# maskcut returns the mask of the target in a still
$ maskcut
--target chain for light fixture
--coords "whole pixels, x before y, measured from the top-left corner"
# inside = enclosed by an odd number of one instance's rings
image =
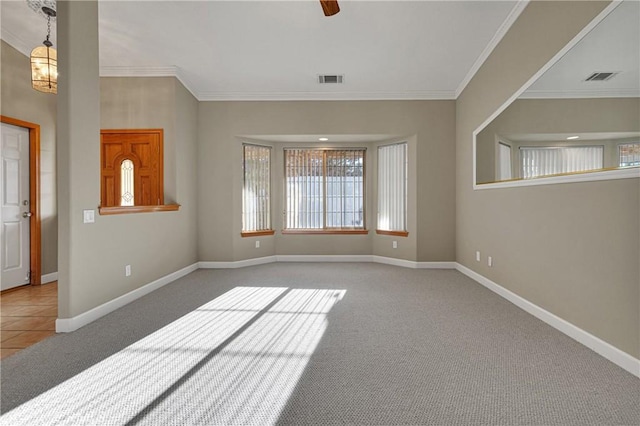
[[[48,6],[42,6],[41,11],[47,18],[47,34],[46,38],[43,42],[44,46],[39,46],[33,49],[30,56],[31,61],[32,81],[32,87],[36,90],[47,93],[57,93],[57,53],[50,40],[51,26],[51,18],[56,18],[56,11]]]
[[[43,12],[48,15],[47,16],[47,34],[46,39],[43,43],[48,47],[52,47],[52,43],[50,42],[51,24],[51,18],[52,16],[56,16],[56,11],[46,7],[43,7]]]

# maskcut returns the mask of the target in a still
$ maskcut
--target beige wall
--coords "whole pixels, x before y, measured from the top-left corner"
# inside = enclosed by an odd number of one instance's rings
[[[640,254],[640,182],[636,179],[629,179],[474,191],[472,187],[472,133],[482,123],[604,8],[609,2],[534,2],[530,3],[458,99],[456,127],[457,198],[456,249],[457,261],[513,292],[635,357],[640,357],[640,271],[637,264]],[[493,256],[494,266],[490,269],[485,261],[487,256]],[[482,252],[482,263],[475,262],[475,250]]]
[[[164,181],[165,203],[174,203],[176,199],[176,113],[176,79],[172,77],[134,78],[102,77],[100,81],[100,91],[101,129],[129,129],[160,128],[164,130],[163,148],[164,152]]]
[[[195,170],[191,165],[196,163],[195,141],[196,137],[197,100],[173,77],[160,78],[104,78],[100,79],[101,128],[163,128],[165,132],[164,148],[165,156],[165,196],[167,204],[180,199],[178,187],[180,183],[185,197],[190,200],[195,200]],[[41,203],[42,225],[42,274],[58,272],[57,246],[58,232],[56,194],[56,96],[35,91],[31,87],[28,58],[2,40],[1,60],[2,82],[1,114],[41,125]],[[194,220],[188,222],[188,233],[195,242],[196,211],[195,205],[183,207]],[[189,175],[188,179],[176,179],[176,164],[181,160]],[[178,140],[191,141],[178,148]],[[190,255],[195,258],[195,244],[190,250]],[[99,192],[95,201],[99,203]],[[184,149],[191,143],[191,149]]]
[[[477,182],[491,182],[495,180],[496,135],[521,134],[588,133],[623,132],[640,132],[640,98],[600,98],[598,99],[520,99],[515,101],[477,135]],[[593,143],[585,140],[569,141],[564,140],[553,144],[557,146],[580,146],[592,144],[606,145],[605,167],[617,167],[617,145],[620,141],[601,140]],[[512,143],[513,164],[518,164],[518,146],[544,146],[550,143]]]
[[[59,239],[59,318],[71,318],[196,262],[196,238],[193,226],[197,209],[194,189],[196,184],[193,169],[197,150],[195,133],[197,101],[173,79],[104,79],[101,83],[98,77],[97,41],[97,2],[59,2],[58,35],[59,63],[61,79],[58,101],[58,141],[60,234]],[[166,154],[169,159],[168,187],[181,207],[180,211],[169,212],[103,216],[97,215],[94,224],[82,224],[82,209],[97,209],[99,201],[99,131],[101,127],[165,127]],[[124,277],[125,264],[132,266],[132,277]],[[100,90],[107,94],[101,103]],[[162,97],[163,104],[157,104],[158,96]]]
[[[357,254],[374,254],[416,261],[454,261],[454,198],[454,129],[455,103],[451,101],[310,101],[306,102],[201,102],[199,108],[198,194],[199,198],[198,231],[198,252],[201,261],[233,261],[279,254]],[[375,166],[375,145],[370,143],[368,167],[369,191],[367,221],[370,234],[366,236],[307,235],[280,235],[282,205],[276,201],[272,207],[276,236],[260,237],[261,249],[255,249],[255,238],[240,238],[242,177],[241,156],[241,135],[305,135],[309,134],[398,135],[397,140],[408,140],[410,145],[410,183],[409,238],[397,238],[399,249],[392,249],[390,237],[375,235],[375,214],[374,207],[375,181],[369,173]],[[282,144],[274,144],[274,197],[281,201]]]
[[[4,41],[0,41],[1,47],[0,71],[2,76],[1,81],[0,114],[40,125],[41,161],[40,167],[41,191],[40,207],[41,215],[42,275],[57,272],[57,237],[58,229],[56,185],[56,96],[36,91],[31,87],[29,59]]]
[[[455,260],[538,305],[636,357],[640,356],[639,341],[640,184],[637,179],[472,191],[472,132],[599,12],[607,2],[532,2],[456,101],[266,102],[197,102],[174,78],[98,79],[97,36],[97,7],[95,2],[59,2],[58,29],[61,81],[58,103],[58,147],[50,133],[48,149],[58,151],[59,258],[60,287],[59,318],[71,318],[199,260],[208,261],[232,261],[277,254],[374,254],[418,261],[448,261]],[[271,134],[389,134],[408,139],[410,146],[410,238],[399,239],[399,250],[390,249],[392,238],[377,236],[261,236],[262,248],[254,249],[255,238],[240,238],[241,184],[241,135],[267,135]],[[182,204],[179,212],[97,216],[94,224],[82,224],[82,209],[96,209],[99,201],[99,129],[103,127],[164,127],[167,200]],[[22,86],[26,96],[46,96],[27,90],[23,82],[14,87],[5,65],[24,61],[2,44],[2,113],[53,127],[56,112],[52,105],[28,115],[42,101],[34,100],[18,109],[24,97],[13,92]],[[132,264],[132,277],[124,278],[125,264]],[[494,256],[494,268],[486,267],[486,255]],[[475,263],[475,250],[481,250],[483,263]],[[369,229],[374,229],[375,215],[369,214]],[[367,201],[373,210],[375,195]],[[372,188],[376,178],[369,176]],[[281,208],[274,206],[274,217]]]
[[[175,186],[175,201],[181,205],[181,211],[182,215],[177,226],[175,238],[180,239],[185,264],[189,264],[199,260],[197,250],[198,233],[197,228],[198,201],[197,184],[197,172],[196,168],[198,153],[197,120],[199,103],[195,98],[178,80],[174,78],[175,92],[176,96],[175,101],[176,120],[175,125],[176,131],[174,144],[175,148],[176,179]],[[169,195],[165,190],[165,197]],[[182,237],[177,236],[182,233]]]

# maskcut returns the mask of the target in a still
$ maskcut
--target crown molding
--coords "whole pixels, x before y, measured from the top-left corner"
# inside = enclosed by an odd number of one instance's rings
[[[183,72],[177,66],[154,67],[132,66],[100,66],[100,77],[176,77],[188,91],[198,100],[197,92],[193,88],[193,84],[185,77]]]
[[[178,72],[177,67],[173,66],[163,67],[147,67],[125,66],[100,66],[100,75],[104,77],[148,77],[177,76]]]
[[[6,26],[2,26],[0,34],[0,39],[1,39],[24,55],[30,58],[31,51],[35,46],[30,45],[22,39],[6,29]]]
[[[600,22],[612,11],[619,6],[622,0],[612,0],[612,2],[607,6],[568,43],[561,49],[541,68],[533,75],[495,111],[480,124],[473,133],[474,144],[478,133],[488,125],[517,99],[521,97],[527,89],[558,61],[584,37]],[[475,158],[474,156],[473,184],[475,190]],[[475,156],[475,148],[473,151]]]
[[[529,3],[529,0],[518,0],[516,4],[512,9],[495,34],[473,65],[459,85],[455,92],[455,99],[457,99],[493,51]]]
[[[187,80],[179,68],[174,66],[164,67],[134,67],[112,66],[101,66],[100,71],[101,77],[165,77],[170,76],[178,78],[198,101],[286,101],[339,100],[455,100],[455,91],[420,91],[398,92],[368,92],[363,93],[345,92],[317,92],[311,91],[289,92],[210,92],[206,91],[200,92],[194,90],[194,86]]]
[[[251,92],[199,92],[194,89],[194,85],[187,79],[182,71],[177,66],[154,67],[132,66],[100,66],[100,77],[176,77],[192,95],[199,101],[309,101],[322,100],[345,101],[370,100],[455,100],[459,94],[457,91],[420,91],[398,92],[366,92],[362,93],[346,92]],[[26,56],[30,55],[31,47],[18,37],[3,27],[0,38]]]
[[[328,92],[299,91],[301,92],[199,92],[196,97],[200,101],[321,101],[325,100],[330,101],[349,101],[372,100],[455,100],[455,92],[451,91],[422,91],[400,92]]]
[[[522,93],[519,97],[519,99],[573,99],[596,98],[633,98],[640,97],[640,89],[593,89],[591,90],[569,90],[555,91],[533,90],[528,90]]]
[[[162,67],[139,67],[117,66],[100,66],[100,77],[176,77],[192,95],[197,98],[196,93],[192,88],[193,86],[184,76],[180,69],[174,66]],[[4,41],[24,55],[28,58],[33,47],[9,31],[4,26],[1,29],[0,39]]]

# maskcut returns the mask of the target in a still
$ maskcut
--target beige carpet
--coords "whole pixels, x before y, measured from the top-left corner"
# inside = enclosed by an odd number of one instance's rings
[[[519,424],[640,425],[640,380],[455,271],[406,269],[378,264],[294,264],[280,263],[233,270],[199,270],[73,333],[57,335],[2,361],[2,424],[154,424],[207,424],[323,424]]]

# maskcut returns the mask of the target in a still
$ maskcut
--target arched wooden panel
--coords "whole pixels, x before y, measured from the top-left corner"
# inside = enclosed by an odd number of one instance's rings
[[[101,207],[111,207],[120,206],[121,194],[120,167],[124,159],[130,159],[134,164],[134,206],[145,206],[160,205],[164,204],[163,187],[163,129],[143,129],[135,130],[127,129],[125,130],[101,130]]]

